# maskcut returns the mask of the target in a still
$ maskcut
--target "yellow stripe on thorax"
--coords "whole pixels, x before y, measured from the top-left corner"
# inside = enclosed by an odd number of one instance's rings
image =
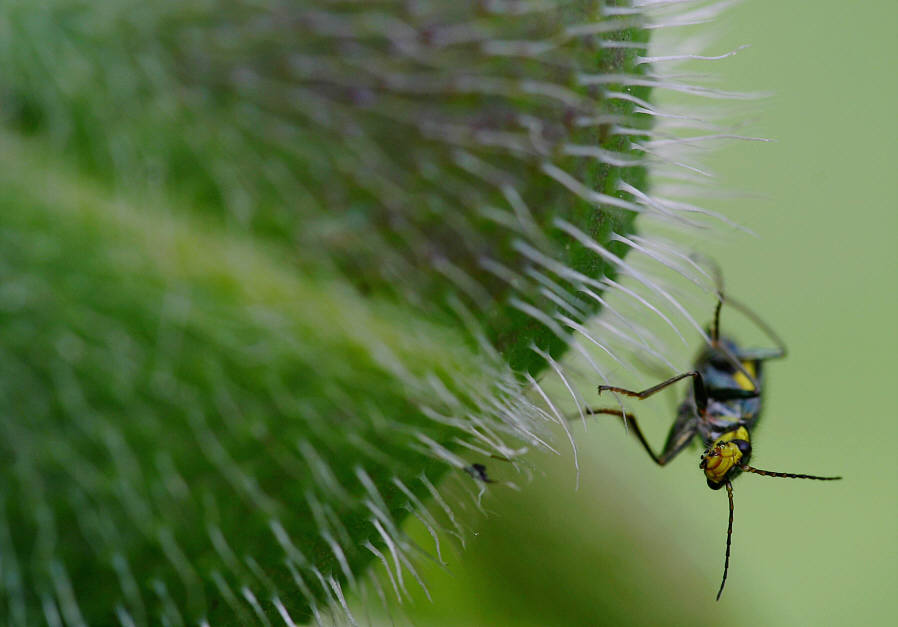
[[[750,443],[750,436],[748,430],[743,426],[739,426],[739,427],[731,431],[725,433],[715,440],[714,445],[730,442],[734,440],[742,440]]]

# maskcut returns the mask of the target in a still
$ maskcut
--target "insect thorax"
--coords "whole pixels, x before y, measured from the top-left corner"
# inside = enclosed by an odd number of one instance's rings
[[[724,435],[741,427],[749,431],[756,425],[760,412],[760,402],[758,398],[721,401],[710,399],[704,416],[700,418],[698,425],[698,432],[705,447],[713,444]]]

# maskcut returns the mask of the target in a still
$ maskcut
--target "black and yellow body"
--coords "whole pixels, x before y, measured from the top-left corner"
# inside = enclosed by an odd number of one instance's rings
[[[733,518],[733,501],[732,480],[744,472],[776,477],[827,480],[835,480],[841,477],[824,477],[765,471],[749,466],[752,451],[751,434],[761,417],[765,362],[784,357],[786,353],[785,345],[771,329],[746,308],[730,299],[725,302],[721,290],[710,331],[710,343],[696,359],[693,370],[678,375],[640,392],[612,386],[599,386],[599,393],[607,391],[640,399],[645,399],[686,378],[692,379],[692,386],[677,411],[677,415],[661,452],[656,454],[642,433],[634,415],[615,409],[590,409],[587,413],[619,416],[630,428],[657,465],[664,466],[698,437],[705,447],[698,467],[703,470],[708,487],[715,490],[726,487],[729,499],[730,513],[723,580],[717,595],[719,600],[726,580],[730,553]],[[732,340],[719,334],[720,309],[724,302],[730,303],[751,318],[776,344],[776,348],[744,349]]]
[[[718,489],[741,472],[741,466],[748,463],[751,455],[751,433],[761,417],[765,361],[785,356],[785,348],[743,350],[732,340],[722,337],[716,340],[700,354],[695,363],[696,379],[704,389],[704,395],[694,387],[678,408],[677,419],[671,429],[662,455],[670,459],[695,437],[700,439],[706,450],[702,457],[701,467],[705,472],[709,488]]]

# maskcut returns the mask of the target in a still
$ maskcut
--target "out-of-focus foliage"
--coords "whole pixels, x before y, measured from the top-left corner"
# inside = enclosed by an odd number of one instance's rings
[[[898,83],[894,79],[896,5],[886,0],[859,6],[835,0],[813,4],[753,0],[732,8],[716,27],[724,34],[712,48],[716,53],[750,42],[751,48],[733,58],[711,63],[695,62],[684,71],[714,73],[721,88],[773,91],[757,115],[744,116],[752,132],[777,141],[763,144],[734,143],[718,149],[713,164],[716,185],[741,194],[712,204],[757,232],[759,237],[721,237],[702,249],[723,264],[729,289],[761,314],[789,344],[790,356],[768,368],[768,393],[761,425],[753,438],[755,464],[762,468],[845,476],[842,482],[824,484],[743,476],[734,484],[736,503],[731,569],[721,601],[713,601],[722,570],[727,510],[726,495],[706,488],[696,452],[687,450],[667,467],[657,468],[619,424],[596,422],[574,432],[580,449],[581,488],[575,493],[571,459],[540,464],[533,486],[520,495],[497,489],[484,502],[489,521],[472,512],[469,523],[478,531],[461,558],[444,551],[449,566],[425,572],[433,604],[422,593],[393,612],[399,626],[403,611],[417,624],[438,627],[497,624],[523,626],[663,625],[794,626],[889,625],[898,613],[898,555],[896,471],[889,449],[898,438],[893,389],[898,339],[898,268],[895,243],[898,199],[893,173],[898,157],[898,119],[884,103],[898,101]],[[684,390],[674,389],[658,400],[630,404],[651,443],[661,446]],[[724,312],[724,328],[743,342],[762,341],[757,329],[734,312]],[[661,109],[675,105],[678,99],[664,93],[655,100]],[[496,480],[515,477],[498,466]]]
[[[414,575],[413,549],[398,526],[438,492],[435,484],[448,469],[462,470],[471,455],[512,454],[512,446],[541,446],[541,425],[557,418],[525,400],[522,387],[568,347],[569,333],[600,308],[603,279],[613,276],[627,246],[611,236],[630,233],[639,205],[631,191],[645,188],[644,154],[629,141],[648,126],[646,83],[621,87],[618,78],[644,75],[637,53],[648,37],[640,13],[614,2],[270,2],[21,0],[0,6],[0,186],[0,396],[2,471],[0,615],[9,623],[230,623],[310,620],[323,606],[338,606],[372,558]]]

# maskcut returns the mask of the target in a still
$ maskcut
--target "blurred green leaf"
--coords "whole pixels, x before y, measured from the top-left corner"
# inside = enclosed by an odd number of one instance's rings
[[[0,12],[0,107],[8,134],[2,139],[0,184],[0,410],[4,414],[2,551],[6,562],[0,605],[12,624],[31,624],[43,612],[45,621],[169,623],[207,619],[214,624],[309,618],[323,605],[341,605],[344,590],[373,558],[389,561],[396,570],[412,568],[400,526],[449,468],[461,469],[471,454],[505,453],[505,442],[535,445],[542,417],[522,398],[523,374],[535,375],[568,347],[558,319],[580,324],[599,309],[597,294],[617,268],[570,234],[575,229],[619,257],[627,248],[610,236],[633,231],[632,197],[619,191],[622,182],[645,189],[646,165],[621,128],[646,129],[649,117],[633,113],[649,88],[628,88],[627,97],[608,97],[618,73],[641,74],[632,43],[648,39],[638,14],[603,15],[600,2],[517,3],[397,2],[77,2],[6,2]],[[607,90],[581,84],[581,73],[610,76]]]

